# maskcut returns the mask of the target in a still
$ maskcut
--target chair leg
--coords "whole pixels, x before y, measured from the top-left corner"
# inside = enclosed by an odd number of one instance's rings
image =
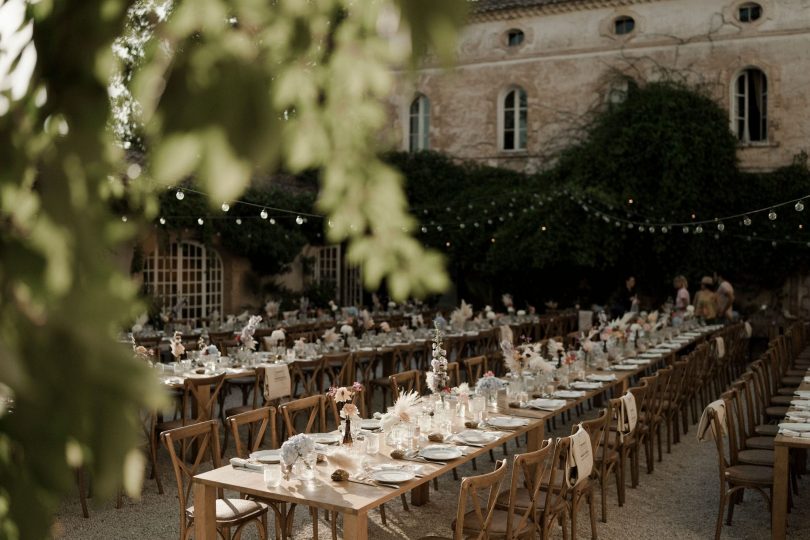
[[[600,476],[601,498],[601,521],[606,524],[607,521],[607,486],[606,479]]]
[[[715,540],[720,540],[723,521],[723,516],[725,508],[725,493],[721,493],[720,500],[720,504],[716,524]]]
[[[404,511],[408,512],[410,511],[406,496],[404,493],[400,495],[402,504]]]
[[[158,469],[157,460],[157,439],[155,435],[154,430],[152,430],[151,438],[150,443],[150,454],[152,470],[152,474],[156,482],[158,489],[158,493],[162,495],[164,493],[160,476]]]
[[[383,526],[387,526],[387,521],[386,516],[385,505],[383,504],[378,508],[380,509],[381,521]]]
[[[86,493],[85,476],[83,468],[79,467],[81,468],[76,469],[76,478],[79,496],[82,512],[84,518],[89,518],[89,512],[87,506],[86,497]]]
[[[595,509],[594,504],[594,493],[592,489],[588,497],[588,502],[590,519],[592,540],[597,540],[598,536],[597,531]]]
[[[728,510],[726,524],[730,526],[732,523],[733,514],[734,506],[736,503],[737,495],[741,492],[737,492],[728,497]]]

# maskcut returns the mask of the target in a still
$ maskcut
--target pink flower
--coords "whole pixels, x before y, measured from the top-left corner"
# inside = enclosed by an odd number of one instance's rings
[[[341,411],[341,417],[346,418],[351,417],[355,417],[359,415],[359,411],[357,406],[352,403],[345,403]]]

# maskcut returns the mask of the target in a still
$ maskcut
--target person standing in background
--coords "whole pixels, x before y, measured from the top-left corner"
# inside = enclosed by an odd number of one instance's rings
[[[712,277],[708,276],[704,276],[701,280],[700,285],[700,289],[696,294],[694,298],[695,312],[696,316],[701,318],[709,324],[714,323],[717,316],[715,293],[713,289],[714,285],[714,281]]]
[[[717,309],[717,317],[726,321],[731,321],[733,318],[733,304],[735,299],[734,288],[721,274],[717,273],[716,275],[717,289],[715,296]]]
[[[611,314],[613,318],[617,318],[628,312],[639,312],[639,302],[636,290],[636,280],[634,276],[630,276],[626,279],[625,283],[614,296],[611,309]]]
[[[673,284],[677,291],[675,302],[674,316],[683,319],[686,313],[687,309],[691,302],[690,295],[687,288],[688,284],[687,280],[684,275],[679,275],[674,278]]]

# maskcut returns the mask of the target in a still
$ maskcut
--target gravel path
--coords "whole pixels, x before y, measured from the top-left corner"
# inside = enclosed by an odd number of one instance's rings
[[[694,426],[690,431],[656,467],[652,475],[645,474],[643,457],[640,484],[636,490],[628,487],[626,504],[619,509],[613,482],[608,491],[608,523],[597,522],[597,533],[601,539],[688,539],[701,540],[713,538],[718,507],[719,483],[715,445],[696,441]],[[77,495],[64,502],[57,517],[56,538],[92,540],[129,539],[176,539],[179,535],[179,510],[175,484],[166,452],[162,449],[162,475],[165,494],[159,495],[153,480],[146,480],[141,500],[126,500],[120,510],[108,502],[90,506],[91,518],[83,519]],[[450,536],[450,522],[454,518],[459,484],[449,474],[440,479],[440,492],[431,491],[431,501],[428,505],[405,512],[398,500],[387,504],[387,527],[382,526],[378,510],[370,512],[369,537],[375,539],[412,539],[431,534]],[[733,526],[723,526],[723,538],[746,539],[770,538],[769,514],[762,498],[756,493],[746,493],[744,503],[736,507]],[[800,495],[794,498],[795,507],[789,519],[788,539],[810,539],[810,482],[807,475],[799,481]],[[313,538],[309,513],[299,508],[296,513],[295,540]],[[583,507],[578,520],[578,538],[589,538],[590,532],[587,509]],[[331,539],[329,525],[320,514],[319,539]],[[460,476],[475,474],[470,464],[459,468]],[[488,469],[493,465],[485,458],[479,460],[479,471]],[[570,425],[558,428],[556,435],[567,435]],[[253,529],[242,537],[252,539],[258,537]],[[602,505],[597,494],[597,520]],[[516,453],[514,444],[509,445],[510,454]],[[554,538],[563,537],[559,528]]]

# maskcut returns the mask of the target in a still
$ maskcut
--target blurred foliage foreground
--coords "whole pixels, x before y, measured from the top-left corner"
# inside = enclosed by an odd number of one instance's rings
[[[375,135],[387,118],[380,100],[393,84],[392,68],[402,66],[428,47],[448,60],[464,9],[464,1],[396,0],[357,3],[349,0],[197,0],[193,2],[49,1],[0,0],[0,271],[0,390],[4,404],[13,395],[13,413],[0,406],[0,538],[46,538],[51,532],[52,516],[64,494],[74,491],[72,469],[86,467],[98,496],[110,496],[122,484],[130,495],[138,495],[143,475],[139,411],[160,405],[162,397],[146,366],[137,364],[115,340],[118,329],[139,311],[132,282],[113,264],[114,253],[157,216],[157,191],[192,174],[217,206],[242,194],[253,171],[322,169],[318,206],[331,219],[330,240],[349,240],[349,257],[361,267],[369,285],[385,280],[396,297],[442,290],[447,282],[440,258],[404,232],[412,229],[399,174],[376,158]],[[134,16],[151,21],[155,39],[133,41],[137,70],[124,73],[148,153],[143,169],[127,164],[115,141],[110,96],[111,78],[122,71],[111,46],[127,31]],[[125,223],[109,209],[123,196],[132,212]]]

